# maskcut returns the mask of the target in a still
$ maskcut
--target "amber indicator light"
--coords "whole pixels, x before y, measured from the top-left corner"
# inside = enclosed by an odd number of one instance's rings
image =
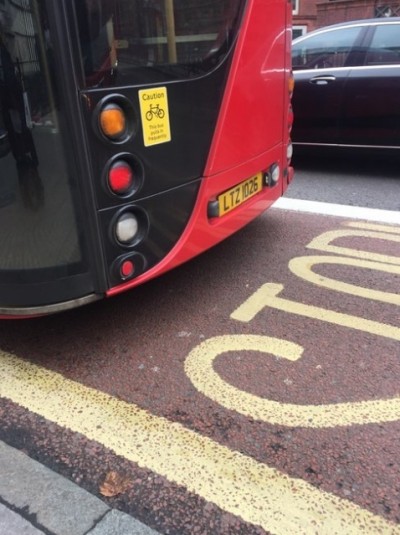
[[[124,136],[126,131],[126,117],[124,112],[122,108],[118,105],[114,103],[109,103],[101,110],[99,116],[100,128],[103,134],[107,137],[113,140],[117,140]]]

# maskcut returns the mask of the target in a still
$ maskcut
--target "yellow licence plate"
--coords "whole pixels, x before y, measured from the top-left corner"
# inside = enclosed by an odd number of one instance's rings
[[[256,175],[242,182],[236,186],[230,189],[218,196],[219,212],[219,216],[224,215],[238,206],[262,190],[262,174],[261,172]]]

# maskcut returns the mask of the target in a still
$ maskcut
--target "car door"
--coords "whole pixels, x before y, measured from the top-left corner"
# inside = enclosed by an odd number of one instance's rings
[[[351,51],[355,49],[362,38],[365,31],[365,26],[347,26],[326,29],[295,40],[293,44],[292,58],[295,83],[293,98],[294,122],[292,133],[293,142],[297,144],[337,144],[338,131],[343,102],[343,90],[349,71],[347,60]]]
[[[339,143],[350,145],[389,147],[400,147],[400,21],[387,22],[372,25],[368,35],[368,46],[362,65],[352,67],[345,84],[343,107],[343,118],[339,131]]]

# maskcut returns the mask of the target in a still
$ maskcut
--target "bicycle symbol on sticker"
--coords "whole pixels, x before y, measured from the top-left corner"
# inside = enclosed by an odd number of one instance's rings
[[[165,111],[161,108],[160,108],[159,104],[155,105],[150,104],[150,108],[146,113],[146,117],[147,121],[151,121],[154,117],[156,117],[160,119],[163,119],[165,115]]]

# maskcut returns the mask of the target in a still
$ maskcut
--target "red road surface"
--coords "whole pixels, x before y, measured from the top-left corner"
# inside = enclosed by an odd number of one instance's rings
[[[145,409],[154,416],[179,423],[203,437],[287,475],[299,479],[392,523],[400,523],[400,426],[397,406],[386,409],[386,402],[399,396],[400,356],[399,339],[385,333],[386,325],[399,329],[400,244],[400,227],[386,225],[386,229],[361,229],[378,235],[357,236],[360,229],[346,225],[350,220],[283,211],[273,209],[232,238],[188,264],[130,293],[58,316],[0,324],[0,350],[63,375],[69,379]],[[22,408],[8,399],[0,399],[0,437],[96,493],[107,472],[115,470],[126,475],[132,483],[127,491],[107,502],[134,515],[162,533],[195,534],[260,534],[269,531],[239,517],[147,468],[116,455],[105,446]],[[215,357],[212,370],[236,392],[247,392],[259,399],[276,401],[284,409],[289,405],[318,407],[342,404],[344,411],[330,421],[318,416],[292,423],[290,408],[282,413],[287,420],[278,423],[238,410],[230,397],[225,406],[194,385],[185,368],[185,360],[196,347],[215,337],[242,335],[270,336],[305,348],[297,362],[266,352],[239,349],[226,351]],[[249,322],[230,316],[267,282],[284,286],[278,296],[289,302],[345,314],[351,325],[343,326],[330,319],[279,310],[267,300]],[[294,259],[316,256],[336,258],[338,262],[315,264],[310,268],[320,279],[316,284],[292,272],[288,264]],[[356,235],[337,237],[331,244],[349,250],[341,254],[306,248],[311,241],[327,232],[354,229]],[[356,326],[358,317],[382,326],[382,334],[373,334]],[[362,423],[357,420],[361,403],[381,400],[380,407],[368,406]],[[365,251],[382,256],[357,259],[353,251]],[[356,286],[367,290],[365,296],[354,295]],[[336,281],[332,289],[322,285],[327,278]],[[353,285],[348,294],[340,283]],[[358,261],[376,263],[364,268]],[[342,258],[356,260],[341,264]],[[205,475],[199,470],[199,481]]]

